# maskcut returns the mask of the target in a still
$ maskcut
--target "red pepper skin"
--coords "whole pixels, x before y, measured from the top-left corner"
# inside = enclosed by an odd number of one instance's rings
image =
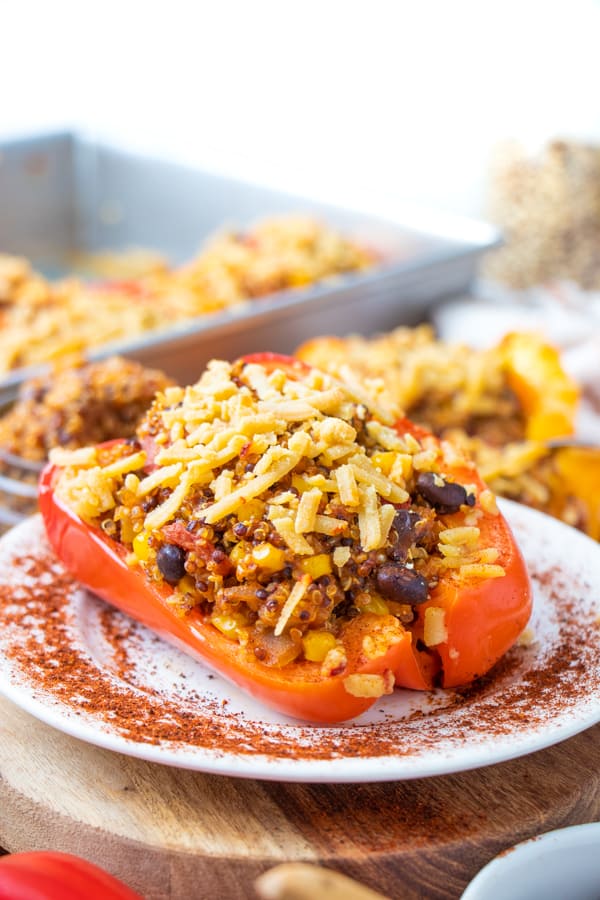
[[[455,687],[467,684],[489,671],[513,645],[529,621],[532,608],[532,589],[526,565],[508,524],[502,515],[481,512],[482,516],[476,521],[480,531],[480,546],[497,548],[499,554],[497,563],[503,567],[505,574],[502,578],[486,579],[456,576],[442,579],[431,592],[428,602],[419,607],[421,624],[427,607],[439,607],[445,609],[448,640],[434,648],[441,667],[441,687]],[[458,483],[475,485],[480,492],[487,487],[475,469],[455,466],[448,470]],[[395,425],[400,434],[410,433],[417,438],[429,436],[427,430],[403,418]],[[464,525],[463,515],[459,512],[442,517],[447,529]],[[422,637],[422,626],[413,629],[415,638]]]
[[[255,353],[246,355],[242,359],[245,364],[255,364],[263,366],[267,368],[271,367],[281,369],[288,375],[293,378],[308,374],[313,369],[310,365],[299,359],[283,354],[272,352],[257,352]]]
[[[333,723],[352,719],[368,709],[378,698],[356,697],[345,690],[344,679],[350,674],[394,675],[395,686],[423,690],[431,689],[434,683],[446,687],[464,684],[485,673],[511,647],[528,621],[531,609],[531,590],[525,565],[504,517],[484,513],[478,523],[482,533],[482,546],[497,546],[500,551],[498,562],[507,572],[502,579],[442,579],[421,609],[431,606],[444,608],[449,639],[428,652],[420,649],[423,615],[390,646],[383,639],[384,653],[368,660],[363,651],[363,638],[367,635],[375,638],[393,626],[398,632],[396,617],[364,614],[349,621],[340,636],[349,662],[343,674],[323,676],[320,664],[307,661],[293,662],[281,668],[264,666],[251,651],[228,639],[195,609],[183,618],[176,615],[167,602],[173,590],[167,585],[148,581],[142,567],[126,565],[127,549],[107,537],[100,529],[87,525],[55,496],[53,488],[59,472],[51,465],[44,470],[40,482],[39,502],[48,538],[58,557],[81,584],[190,654],[194,656],[267,705],[287,715],[310,721]],[[284,369],[288,375],[300,377],[311,370],[306,364],[278,354],[262,353],[244,358],[244,362]],[[460,483],[484,486],[474,470],[453,468],[449,473]],[[428,433],[404,420],[397,425],[400,432],[410,431],[418,438]],[[443,517],[447,528],[464,524],[462,512]]]
[[[99,867],[79,857],[70,854],[48,851],[32,851],[12,854],[0,857],[0,900],[143,900],[143,898],[120,881]]]
[[[146,296],[148,292],[142,282],[133,278],[128,279],[119,279],[97,283],[91,286],[100,292],[114,292],[128,295],[133,300]]]

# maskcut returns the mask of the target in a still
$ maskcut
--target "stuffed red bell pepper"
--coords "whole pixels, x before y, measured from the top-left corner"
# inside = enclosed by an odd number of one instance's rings
[[[293,717],[332,723],[355,717],[395,687],[425,689],[463,685],[487,672],[516,640],[529,618],[532,594],[525,565],[508,526],[472,465],[448,445],[406,421],[392,422],[358,393],[330,376],[287,357],[261,354],[231,363],[213,361],[195,386],[168,389],[157,397],[134,439],[71,452],[56,450],[40,484],[40,506],[50,541],[60,559],[82,584],[197,657],[265,703]]]

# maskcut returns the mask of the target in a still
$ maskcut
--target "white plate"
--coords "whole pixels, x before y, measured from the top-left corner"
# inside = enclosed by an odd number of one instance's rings
[[[52,726],[93,744],[163,764],[243,777],[297,781],[352,782],[418,778],[470,769],[527,754],[565,739],[600,721],[600,546],[574,530],[529,509],[505,502],[502,506],[520,542],[532,576],[535,594],[531,644],[513,648],[490,676],[468,689],[426,693],[397,691],[350,724],[326,727],[306,725],[267,710],[184,654],[76,586],[54,560],[44,541],[41,520],[36,516],[7,534],[0,543],[0,691],[13,702]]]
[[[591,823],[552,831],[527,840],[502,853],[482,869],[469,885],[460,900],[555,900],[597,900],[600,895],[600,823]]]

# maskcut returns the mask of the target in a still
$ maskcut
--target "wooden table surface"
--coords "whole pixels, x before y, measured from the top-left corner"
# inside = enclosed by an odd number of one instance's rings
[[[454,775],[411,781],[361,785],[308,785],[241,780],[164,767],[96,748],[47,727],[5,700],[0,701],[0,845],[11,852],[45,847],[79,854],[103,866],[151,900],[201,896],[207,900],[254,898],[253,879],[261,872],[284,861],[315,862],[330,866],[393,898],[458,898],[471,878],[491,858],[514,843],[544,831],[600,819],[600,725],[551,748],[514,761]]]

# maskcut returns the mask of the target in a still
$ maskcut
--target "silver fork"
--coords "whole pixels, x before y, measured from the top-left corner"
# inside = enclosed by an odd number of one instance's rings
[[[0,448],[0,526],[5,526],[2,530],[17,524],[37,510],[37,478],[43,467],[43,463],[27,460],[6,451]]]

